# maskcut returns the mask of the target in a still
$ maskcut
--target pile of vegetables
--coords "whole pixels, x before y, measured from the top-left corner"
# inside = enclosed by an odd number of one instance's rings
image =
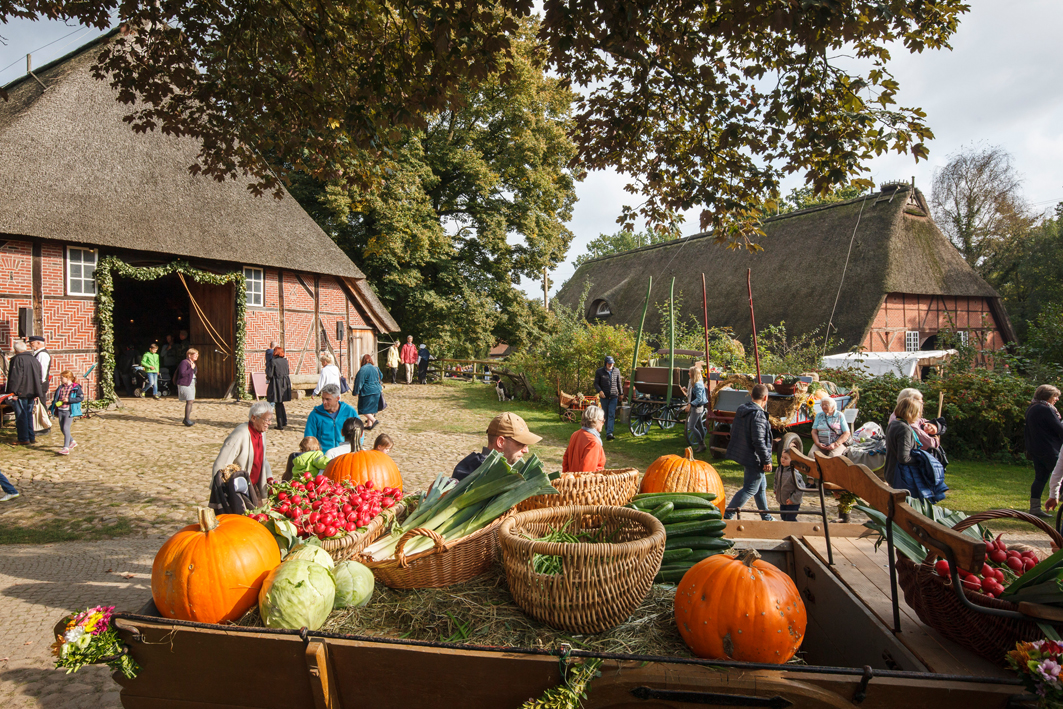
[[[605,537],[605,527],[594,530],[586,530],[575,533],[567,531],[572,520],[568,520],[560,529],[552,529],[544,536],[534,540],[551,543],[611,543],[619,530]],[[532,562],[534,571],[539,574],[556,575],[562,573],[563,565],[561,556],[541,554],[534,554]]]
[[[1001,598],[1013,584],[1015,580],[1036,567],[1039,561],[1032,551],[1009,550],[1002,540],[1002,534],[995,539],[986,541],[987,559],[983,565],[980,574],[973,574],[961,568],[956,569],[965,588],[995,598]],[[950,564],[945,560],[940,558],[935,564],[935,572],[945,578],[951,578]],[[1055,596],[1058,602],[1063,602],[1063,593],[1055,588]]]
[[[644,493],[636,495],[628,507],[651,513],[664,524],[667,537],[661,568],[655,579],[656,583],[677,582],[697,562],[733,548],[733,541],[724,538],[725,523],[715,502],[717,496],[713,493]]]
[[[294,629],[307,628],[314,631],[320,628],[334,609],[363,606],[370,601],[374,587],[374,580],[371,570],[357,562],[347,561],[336,565],[328,553],[315,544],[304,544],[294,549],[287,557],[263,582],[258,598],[260,616],[266,627]]]
[[[541,462],[535,454],[511,467],[500,453],[492,451],[478,469],[457,483],[445,474],[438,475],[413,513],[407,519],[362,552],[375,561],[387,560],[394,557],[399,540],[408,531],[419,528],[435,531],[446,541],[465,537],[485,527],[503,515],[514,506],[533,496],[559,493],[551,484],[552,477],[545,473]],[[431,548],[435,545],[431,539],[421,536],[410,540],[404,547],[404,554],[408,556]]]
[[[296,480],[272,483],[269,490],[269,498],[265,507],[248,512],[249,516],[271,528],[276,536],[278,524],[267,524],[271,521],[287,521],[294,529],[288,530],[292,536],[304,539],[315,537],[320,540],[340,537],[363,530],[381,511],[393,507],[404,498],[401,489],[388,487],[378,490],[371,479],[362,484],[355,484],[348,480],[334,482],[322,474],[314,476],[307,472]]]

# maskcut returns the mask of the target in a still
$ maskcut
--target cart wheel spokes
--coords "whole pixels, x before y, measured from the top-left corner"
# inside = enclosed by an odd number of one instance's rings
[[[642,402],[634,405],[631,412],[629,428],[633,436],[640,437],[646,435],[650,428],[653,420],[652,413],[652,408],[649,404]]]
[[[678,417],[678,409],[673,406],[665,406],[660,411],[657,421],[660,428],[664,430],[669,430],[675,427]]]
[[[561,414],[561,420],[572,423],[576,421],[575,412],[571,409],[565,409]]]

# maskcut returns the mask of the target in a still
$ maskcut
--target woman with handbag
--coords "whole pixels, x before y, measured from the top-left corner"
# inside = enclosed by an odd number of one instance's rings
[[[886,435],[886,456],[883,470],[887,484],[896,489],[906,489],[911,497],[936,502],[944,498],[948,488],[944,482],[944,468],[938,460],[922,449],[913,427],[922,416],[923,406],[921,399],[906,397],[899,401],[894,412],[896,417],[889,425]]]
[[[268,382],[266,399],[274,406],[276,425],[277,430],[283,431],[288,423],[284,403],[291,400],[291,390],[290,367],[283,348],[279,346],[273,349],[273,355],[266,367],[266,374]]]
[[[85,399],[80,385],[75,382],[75,376],[70,370],[64,370],[60,375],[60,385],[54,394],[50,409],[52,415],[58,417],[60,428],[64,436],[63,448],[58,451],[58,455],[68,455],[72,449],[77,446],[77,442],[72,438],[71,432],[73,419],[81,416],[81,402]]]
[[[707,391],[703,381],[703,374],[699,365],[695,365],[689,369],[689,386],[687,408],[688,416],[686,424],[686,433],[688,442],[695,446],[694,453],[702,452],[706,450],[704,442],[707,432],[705,424],[705,409],[709,402]]]
[[[371,355],[365,353],[361,360],[361,365],[355,378],[353,389],[354,395],[358,397],[357,408],[358,415],[366,417],[366,430],[372,430],[377,424],[376,415],[381,408],[380,404],[382,391],[381,372],[375,365]]]

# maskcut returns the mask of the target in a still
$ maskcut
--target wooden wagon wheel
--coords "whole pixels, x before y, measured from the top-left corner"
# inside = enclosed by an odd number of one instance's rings
[[[633,436],[638,437],[644,436],[649,430],[653,422],[653,405],[647,402],[636,402],[632,408],[630,418],[629,428]]]
[[[572,423],[572,422],[576,422],[577,418],[574,409],[569,408],[565,409],[561,412],[561,419],[564,421]]]
[[[675,405],[668,405],[662,407],[660,411],[659,416],[655,419],[662,430],[670,430],[675,427],[678,419],[678,407]]]

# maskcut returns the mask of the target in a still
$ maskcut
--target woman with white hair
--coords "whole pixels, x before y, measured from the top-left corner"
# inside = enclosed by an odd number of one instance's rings
[[[606,460],[600,433],[605,423],[605,411],[600,407],[592,405],[583,410],[581,428],[573,433],[563,457],[562,472],[592,472],[604,470]]]
[[[340,372],[331,353],[325,351],[320,354],[319,359],[322,368],[319,375],[319,380],[313,393],[316,396],[320,394],[324,387],[330,384],[334,384],[338,388],[342,390],[340,378]]]
[[[249,481],[257,490],[260,497],[264,500],[267,487],[267,482],[272,476],[270,466],[265,455],[266,446],[265,435],[272,420],[272,409],[267,401],[257,401],[250,406],[248,422],[239,425],[227,437],[213,465],[212,475],[216,475],[230,465],[236,465],[238,469],[247,473]]]
[[[851,437],[850,429],[844,415],[837,411],[836,403],[830,396],[820,398],[820,409],[813,422],[813,443],[816,451],[827,457],[835,457],[844,455],[847,450],[846,443]]]

